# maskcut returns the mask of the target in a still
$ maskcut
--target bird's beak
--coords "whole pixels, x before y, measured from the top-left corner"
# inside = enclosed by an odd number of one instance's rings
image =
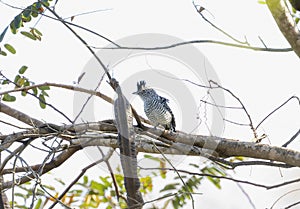
[[[138,92],[134,92],[131,94],[138,94]]]

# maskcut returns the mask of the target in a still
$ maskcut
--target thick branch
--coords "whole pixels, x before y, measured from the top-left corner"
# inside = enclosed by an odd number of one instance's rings
[[[43,168],[42,174],[46,173],[51,170],[58,167],[62,164],[81,148],[80,146],[77,146],[66,150],[59,155],[51,161],[50,162],[45,164]],[[19,183],[17,184],[22,184],[31,180],[34,179],[35,175],[34,173],[30,173],[30,174],[20,178],[15,181]],[[3,189],[10,188],[16,183],[12,181],[7,181],[9,182],[4,182],[2,186]],[[31,167],[33,171],[39,170],[41,165],[36,165]],[[21,168],[22,170],[26,171],[29,170],[25,168]],[[13,172],[16,169],[12,169]],[[18,170],[17,167],[16,170]]]
[[[143,204],[143,199],[141,193],[139,192],[140,184],[137,172],[137,155],[135,141],[135,133],[133,125],[133,118],[130,104],[124,96],[118,82],[112,78],[112,85],[118,95],[114,105],[115,115],[118,132],[118,139],[120,152],[120,156],[121,164],[124,175],[124,184],[126,189],[127,195],[127,204],[128,208],[133,209],[141,209]]]
[[[299,35],[300,35],[295,22],[289,12],[284,2],[284,0],[266,0],[267,5],[275,20],[278,26],[282,33],[293,49],[296,54],[300,57],[300,39]]]
[[[288,149],[283,147],[271,146],[267,144],[261,144],[250,142],[244,142],[236,140],[223,138],[214,136],[191,135],[183,133],[179,133],[176,137],[169,136],[169,139],[186,144],[193,142],[194,146],[201,147],[214,150],[221,156],[228,157],[237,156],[241,156],[268,160],[282,162],[294,166],[300,167],[300,152],[295,150]]]
[[[209,150],[213,150],[223,157],[241,156],[274,161],[285,163],[292,166],[300,167],[300,152],[295,150],[288,149],[284,147],[271,146],[267,144],[263,144],[229,139],[213,136],[193,135],[178,131],[175,136],[164,133],[159,129],[148,128],[142,132],[140,128],[135,128],[135,132],[144,135],[150,133],[155,136],[151,138],[159,140],[161,137],[170,141],[171,142],[178,142],[189,146],[193,145],[197,147]],[[70,137],[70,139],[79,138],[87,131],[93,132],[94,131],[103,131],[98,137],[103,139],[103,133],[117,133],[115,125],[104,122],[98,122],[96,123],[90,123],[58,126],[61,134],[56,136],[65,137]],[[3,137],[1,135],[2,140],[8,137],[14,138],[14,140],[21,140],[30,137],[38,137],[35,135],[25,135],[23,131],[18,133],[14,133]],[[113,142],[103,141],[103,145],[109,146],[115,144],[117,147],[116,141]],[[140,151],[144,150],[151,149],[150,145],[146,148],[141,145]],[[47,129],[43,128],[40,132],[43,134],[47,134]],[[30,129],[27,133],[35,133],[36,131]],[[86,143],[95,143],[90,136],[91,141]],[[53,134],[53,130],[48,130],[48,132]],[[115,140],[113,136],[111,140]],[[85,146],[83,142],[81,146]]]
[[[114,102],[114,100],[108,96],[98,91],[92,90],[87,89],[75,86],[63,84],[59,84],[55,83],[46,82],[42,84],[39,84],[23,87],[18,88],[2,92],[0,92],[0,95],[3,95],[9,93],[25,91],[29,91],[29,90],[34,88],[46,86],[51,86],[66,89],[78,92],[80,92],[96,96],[101,98],[105,101],[111,104],[115,103]],[[138,115],[136,111],[133,107],[131,107],[134,116],[137,121],[137,122],[141,127],[141,122],[146,122],[144,123],[150,124],[150,122],[146,119]]]
[[[153,153],[153,146],[160,149],[160,151],[164,153],[181,154],[174,144],[180,144],[203,148],[199,154],[212,160],[216,161],[208,156],[204,150],[211,150],[224,157],[241,156],[265,160],[261,162],[264,166],[268,161],[274,161],[274,164],[270,165],[271,166],[285,167],[292,166],[300,167],[300,152],[282,147],[271,146],[266,144],[261,144],[250,142],[245,142],[213,136],[193,135],[177,131],[175,135],[168,135],[166,132],[161,135],[162,131],[158,129],[148,128],[144,131],[138,128],[135,128],[135,132],[144,135],[150,132],[153,136],[153,139],[159,140],[162,138],[170,140],[171,146],[163,142],[148,143],[145,141],[141,141],[137,145],[137,150],[143,152],[149,152]],[[54,134],[58,137],[67,138],[71,139],[71,146],[43,167],[43,173],[47,172],[59,166],[63,163],[77,151],[83,147],[100,145],[105,146],[109,146],[114,148],[119,147],[116,138],[116,128],[113,123],[101,122],[96,123],[72,125],[68,126],[55,126],[58,132],[54,132],[51,128],[30,129],[27,131],[33,133],[40,130],[43,134]],[[17,181],[21,184],[34,178],[34,172],[40,169],[40,165],[34,165],[34,166],[9,169],[4,169],[1,174],[7,174],[12,172],[26,172],[31,169],[31,171],[28,176],[24,176]],[[20,140],[32,137],[36,138],[41,136],[41,133],[35,135],[25,134],[22,132],[11,134],[11,137]],[[10,188],[15,182],[7,182],[3,184],[3,188]],[[216,162],[224,163],[220,157]],[[94,132],[94,135],[89,134],[85,136],[87,132]],[[186,152],[187,155],[194,154],[196,153]],[[98,132],[102,130],[102,134]],[[251,163],[249,165],[252,165],[256,163]]]
[[[37,127],[43,124],[44,123],[27,115],[22,112],[21,112],[6,105],[1,102],[0,103],[0,112],[1,112],[22,122],[31,126]]]

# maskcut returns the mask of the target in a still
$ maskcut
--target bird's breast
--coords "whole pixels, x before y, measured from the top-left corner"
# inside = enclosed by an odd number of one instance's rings
[[[156,101],[149,101],[144,103],[144,110],[146,115],[151,122],[155,124],[161,124],[165,125],[170,123],[172,119],[172,116],[170,112],[160,103]]]

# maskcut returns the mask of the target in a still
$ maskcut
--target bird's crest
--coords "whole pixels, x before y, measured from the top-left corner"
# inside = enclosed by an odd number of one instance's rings
[[[143,80],[139,82],[137,82],[137,92],[143,91],[143,90],[147,89],[146,84],[147,83]]]

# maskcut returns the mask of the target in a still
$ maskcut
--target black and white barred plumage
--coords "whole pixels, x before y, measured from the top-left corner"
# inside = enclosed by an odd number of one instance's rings
[[[144,103],[144,110],[146,115],[151,122],[155,127],[159,125],[161,125],[165,127],[165,128],[174,132],[176,127],[175,118],[173,113],[169,106],[167,104],[169,100],[163,97],[158,95],[155,90],[151,88],[147,88],[146,85],[145,81],[141,81],[137,83],[137,92],[133,93],[136,94],[140,96]]]

